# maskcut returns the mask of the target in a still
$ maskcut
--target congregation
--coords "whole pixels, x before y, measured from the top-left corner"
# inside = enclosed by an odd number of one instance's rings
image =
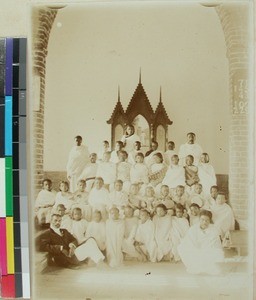
[[[229,230],[234,230],[235,220],[232,209],[227,202],[227,196],[220,190],[216,183],[216,175],[208,154],[204,152],[199,144],[195,143],[196,135],[191,132],[187,134],[187,142],[183,144],[176,153],[174,141],[169,141],[165,152],[159,150],[157,141],[152,141],[150,150],[143,154],[140,138],[135,132],[134,125],[128,125],[124,136],[116,142],[115,149],[111,152],[108,141],[103,141],[103,147],[96,153],[89,153],[87,147],[83,145],[81,136],[75,136],[75,144],[70,153],[67,165],[67,178],[60,182],[58,192],[52,191],[52,179],[43,179],[42,189],[37,196],[35,203],[35,221],[38,228],[50,228],[41,234],[39,241],[39,250],[50,253],[52,262],[65,267],[79,264],[88,258],[92,259],[96,264],[106,261],[110,267],[117,267],[123,264],[124,257],[130,257],[142,262],[157,262],[164,260],[176,263],[182,261],[185,265],[188,272],[195,274],[201,273],[218,274],[219,270],[217,263],[223,260],[223,251],[221,242]]]

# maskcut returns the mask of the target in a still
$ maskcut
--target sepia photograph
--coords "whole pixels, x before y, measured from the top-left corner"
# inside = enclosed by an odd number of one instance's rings
[[[253,172],[253,42],[252,1],[115,1],[64,3],[59,4],[30,4],[30,52],[31,56],[30,79],[30,175],[31,274],[33,299],[191,299],[218,300],[253,299],[253,249],[254,217]]]

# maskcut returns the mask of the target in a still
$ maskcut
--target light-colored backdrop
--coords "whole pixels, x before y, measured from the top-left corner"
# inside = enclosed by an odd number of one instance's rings
[[[85,8],[67,7],[59,11],[52,29],[48,50],[46,79],[45,170],[64,170],[68,154],[72,145],[74,136],[78,134],[82,135],[90,151],[97,151],[104,139],[110,140],[110,126],[105,121],[110,117],[117,100],[117,89],[120,84],[122,105],[126,108],[138,83],[140,66],[142,70],[142,82],[154,110],[159,100],[159,90],[162,85],[162,98],[168,114],[173,123],[169,128],[170,139],[176,142],[177,149],[186,139],[186,133],[193,130],[197,135],[197,140],[205,151],[209,153],[212,162],[218,174],[228,174],[228,144],[229,108],[228,65],[224,37],[218,16],[213,8],[206,8],[198,4],[177,4],[172,6],[158,3],[157,5],[147,3],[143,4],[89,5]]]

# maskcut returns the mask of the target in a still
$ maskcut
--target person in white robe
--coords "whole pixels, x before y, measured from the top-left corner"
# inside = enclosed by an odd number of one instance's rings
[[[185,185],[185,171],[183,167],[179,165],[179,159],[178,155],[173,155],[171,158],[171,163],[168,168],[164,178],[162,182],[163,185],[168,185],[170,189],[170,193],[172,197],[175,193],[175,190],[178,185],[186,186]]]
[[[133,150],[129,152],[128,153],[128,162],[132,165],[134,165],[136,162],[136,156],[138,153],[142,153],[141,148],[141,143],[142,142],[136,141],[133,146]]]
[[[160,153],[162,156],[163,158],[164,154],[162,150],[161,152],[158,148],[158,142],[156,141],[152,141],[151,149],[150,150],[146,152],[145,157],[145,163],[149,169],[151,165],[155,163],[154,155],[158,153]]]
[[[160,262],[163,258],[165,256],[169,256],[169,260],[170,258],[170,253],[172,248],[171,231],[172,225],[171,216],[167,213],[167,209],[165,205],[161,204],[159,204],[156,208],[156,214],[153,219],[153,221],[155,228],[155,239],[157,246],[157,261]]]
[[[234,214],[232,209],[226,202],[226,198],[224,194],[219,193],[216,199],[216,203],[211,209],[213,222],[215,227],[219,230],[221,237],[223,238],[227,232],[227,231],[232,230],[234,230],[235,225],[235,221]]]
[[[129,192],[130,184],[130,174],[131,164],[127,162],[127,159],[128,155],[126,151],[120,151],[119,154],[119,161],[116,165],[116,179],[118,180],[122,180],[123,184],[123,190],[127,192],[127,193]]]
[[[187,219],[183,217],[184,208],[181,204],[177,204],[175,210],[175,216],[172,217],[171,239],[172,243],[172,252],[175,263],[176,262],[180,261],[180,257],[177,249],[181,241],[185,236],[189,228],[189,223]]]
[[[191,195],[189,200],[191,204],[194,203],[198,204],[201,209],[205,204],[206,200],[206,197],[203,191],[202,186],[200,183],[195,183],[193,187],[193,191]]]
[[[74,203],[74,201],[73,194],[69,192],[69,185],[67,181],[61,181],[59,185],[59,190],[60,190],[56,195],[55,203],[54,205],[54,209],[58,206],[56,205],[62,204],[65,206],[66,210],[66,214],[69,214],[71,210],[71,208]]]
[[[102,219],[101,212],[99,211],[94,211],[92,218],[92,221],[88,223],[88,224],[85,236],[86,238],[87,239],[91,237],[95,239],[96,242],[98,247],[101,251],[105,251],[106,247],[106,224]]]
[[[87,220],[88,222],[91,221],[92,211],[92,209],[88,202],[89,194],[85,189],[86,188],[86,184],[85,180],[82,180],[82,179],[78,181],[77,185],[77,189],[75,193],[73,195],[74,202],[72,206],[71,205],[71,209],[78,207],[81,208],[83,218]]]
[[[140,137],[135,133],[135,129],[133,125],[128,125],[126,129],[125,135],[122,136],[121,141],[123,142],[124,146],[124,150],[128,153],[132,151],[134,146],[134,143],[137,141],[141,142],[140,141]]]
[[[176,188],[174,196],[173,195],[172,199],[175,203],[176,204],[180,203],[181,204],[188,210],[190,205],[189,197],[185,190],[185,187],[181,185],[178,185]]]
[[[106,140],[104,140],[102,144],[102,148],[97,152],[97,161],[98,163],[102,161],[103,161],[104,152],[105,153],[110,151],[110,153],[111,153],[109,145],[109,142]]]
[[[124,210],[124,217],[125,215],[124,221],[124,225],[125,229],[124,233],[124,237],[122,245],[122,251],[129,256],[132,257],[138,258],[138,253],[135,248],[134,244],[135,240],[135,237],[138,225],[138,218],[134,216],[134,211],[132,207],[128,206],[126,206]]]
[[[224,253],[222,247],[221,242],[218,231],[213,224],[210,224],[212,220],[212,215],[210,211],[204,210],[200,212],[200,222],[194,225],[190,228],[178,247],[178,251],[181,259],[185,266],[188,273],[195,274],[199,274],[204,273],[214,275],[218,275],[221,271],[218,263],[224,261]]]
[[[167,168],[163,161],[163,157],[161,153],[159,152],[153,155],[154,162],[149,168],[149,184],[154,187],[157,197],[160,193],[160,189],[162,184],[162,182],[166,174]]]
[[[188,213],[189,217],[189,222],[190,226],[192,226],[198,223],[199,223],[200,217],[200,208],[198,204],[194,203],[193,202],[190,206]]]
[[[96,177],[102,177],[104,181],[104,184],[105,188],[109,189],[110,185],[114,183],[116,179],[116,164],[110,161],[111,153],[112,152],[106,152],[103,154],[103,158],[102,160],[98,165],[97,174],[96,172]]]
[[[61,216],[62,218],[61,223],[61,227],[59,228],[65,229],[69,231],[71,227],[72,218],[71,220],[70,215],[65,213],[66,211],[66,209],[64,205],[62,204],[58,204],[56,208],[52,211],[52,214],[57,214]]]
[[[94,210],[98,210],[101,212],[103,220],[105,221],[107,217],[107,207],[109,204],[109,194],[108,190],[104,188],[104,182],[102,178],[100,177],[96,177],[95,181],[94,186],[90,192],[88,201],[90,205],[92,208],[92,212],[96,211]]]
[[[89,152],[86,146],[82,144],[82,138],[81,136],[77,136],[76,135],[75,140],[76,145],[72,148],[69,154],[69,156],[66,168],[67,172],[67,177],[69,181],[70,185],[70,191],[73,192],[77,189],[76,188],[77,182],[86,164],[88,163],[89,159]]]
[[[156,262],[156,258],[157,250],[156,244],[154,236],[155,236],[155,227],[153,222],[151,221],[150,216],[148,211],[144,209],[143,209],[141,210],[140,211],[140,219],[138,227],[136,232],[135,239],[135,248],[139,255],[139,259],[143,261],[147,261]]]
[[[160,204],[164,204],[167,209],[168,210],[174,208],[175,204],[170,195],[170,193],[168,185],[162,185],[160,190],[160,194],[154,202],[153,205],[155,208]]]
[[[141,201],[141,207],[147,210],[150,214],[150,216],[153,216],[154,212],[155,214],[155,210],[156,204],[154,207],[154,205],[157,200],[156,196],[155,195],[155,191],[153,187],[151,186],[147,186],[145,190],[145,193]]]
[[[214,205],[216,204],[216,200],[219,192],[219,190],[218,186],[215,185],[210,188],[210,194],[207,198],[206,196],[206,200],[203,208],[207,210],[211,210]]]
[[[186,162],[186,158],[188,155],[192,155],[194,158],[194,165],[197,166],[199,162],[201,154],[203,153],[203,151],[200,145],[196,143],[195,144],[196,136],[194,133],[191,132],[187,134],[187,141],[186,143],[181,145],[179,150],[179,154],[178,155],[180,159],[180,165],[185,166]]]
[[[164,161],[167,166],[170,166],[171,164],[171,159],[173,155],[176,155],[176,151],[174,150],[175,148],[175,143],[172,141],[168,141],[167,146],[167,150],[164,154]]]
[[[122,243],[123,243],[125,227],[124,229],[124,220],[119,218],[119,210],[114,207],[110,209],[109,218],[106,222],[106,247],[107,259],[110,267],[114,267],[113,268],[121,266],[123,263]]]
[[[50,223],[51,212],[53,207],[55,203],[56,194],[52,189],[52,181],[49,179],[44,179],[42,183],[42,189],[38,194],[35,203],[35,216],[39,225],[46,223]]]
[[[88,222],[84,219],[82,219],[82,211],[81,209],[77,207],[72,210],[72,219],[70,224],[70,228],[68,231],[75,237],[78,242],[78,244],[82,244],[86,239],[85,235],[87,230]]]
[[[205,195],[209,196],[211,187],[216,185],[216,175],[213,167],[209,162],[209,155],[206,153],[202,153],[198,167],[198,174],[200,181],[201,185],[202,184]]]
[[[90,161],[86,164],[79,178],[79,180],[82,179],[86,181],[86,189],[89,193],[92,188],[96,177],[98,167],[97,158],[97,154],[95,153],[91,153],[89,157]]]
[[[135,157],[135,164],[131,166],[130,173],[130,180],[132,185],[134,183],[139,184],[140,189],[140,194],[142,194],[142,196],[145,192],[145,188],[149,182],[148,174],[149,176],[149,171],[147,167],[144,163],[144,157],[143,153],[138,153]]]
[[[134,214],[137,218],[139,215],[139,210],[141,207],[141,205],[143,198],[139,193],[139,185],[137,184],[131,184],[128,196],[128,205],[130,205],[134,210]]]
[[[109,210],[113,207],[117,207],[119,211],[120,217],[121,218],[125,217],[124,216],[124,209],[128,204],[128,194],[124,191],[123,190],[123,182],[120,180],[116,180],[114,184],[114,189],[109,195],[109,201],[108,210]]]
[[[123,144],[123,142],[121,141],[117,141],[115,145],[115,149],[111,152],[111,155],[110,162],[115,163],[115,164],[119,162],[119,155],[120,151],[122,151],[124,147]]]

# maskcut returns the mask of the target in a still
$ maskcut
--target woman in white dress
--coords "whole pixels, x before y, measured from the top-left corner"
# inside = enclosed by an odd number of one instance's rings
[[[136,134],[135,133],[135,129],[133,125],[128,125],[126,129],[125,135],[121,138],[122,143],[123,142],[125,148],[123,149],[128,153],[132,151],[134,147],[134,143],[137,141],[141,142],[140,141],[140,137]]]

